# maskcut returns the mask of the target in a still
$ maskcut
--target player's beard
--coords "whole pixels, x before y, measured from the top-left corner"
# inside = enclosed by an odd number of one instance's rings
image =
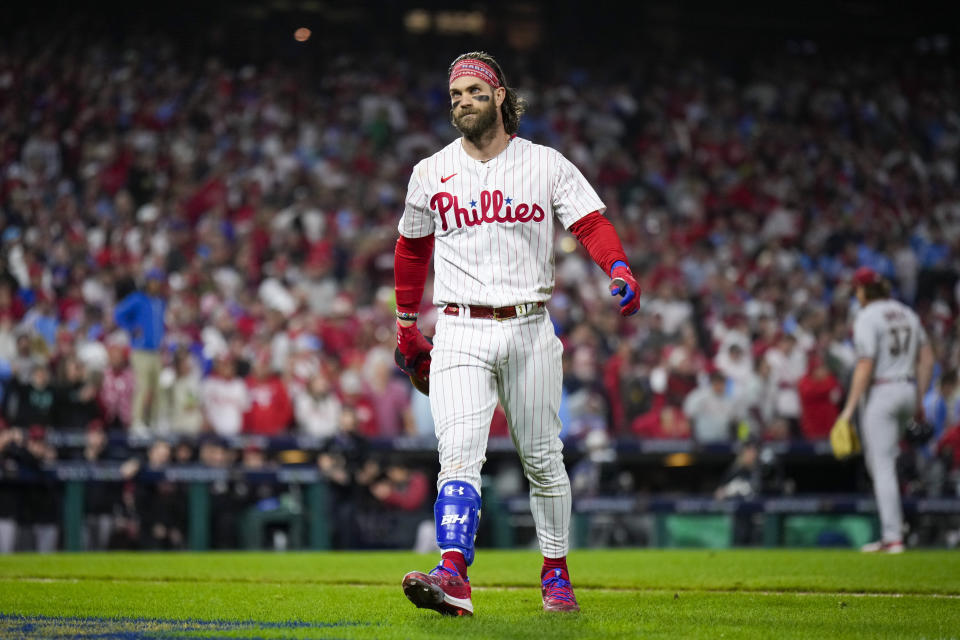
[[[453,125],[470,141],[476,143],[481,141],[483,137],[495,127],[497,122],[497,107],[494,100],[490,100],[485,106],[478,106],[465,113],[453,111],[451,117]],[[468,119],[469,115],[475,115]]]

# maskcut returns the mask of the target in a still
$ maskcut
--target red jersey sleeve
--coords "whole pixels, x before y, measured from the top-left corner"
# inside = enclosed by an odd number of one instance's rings
[[[612,224],[600,212],[596,211],[581,218],[570,226],[570,230],[577,239],[585,248],[595,263],[603,269],[604,273],[609,275],[615,262],[620,261],[627,263],[627,259],[616,231]]]
[[[423,294],[434,245],[434,234],[418,238],[409,238],[401,235],[396,244],[395,251],[395,287],[397,307],[398,311],[414,313],[418,311]]]

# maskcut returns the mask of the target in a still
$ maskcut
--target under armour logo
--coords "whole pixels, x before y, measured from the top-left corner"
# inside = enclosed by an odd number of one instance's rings
[[[464,488],[460,487],[448,486],[444,492],[449,496],[456,494],[460,496],[464,496]]]
[[[466,524],[468,517],[466,514],[461,516],[454,514],[447,514],[442,517],[440,525],[443,526],[454,524]]]

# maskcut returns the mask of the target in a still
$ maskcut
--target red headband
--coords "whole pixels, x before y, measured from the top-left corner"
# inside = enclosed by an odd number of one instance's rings
[[[496,73],[492,67],[481,61],[476,59],[464,59],[457,62],[450,73],[449,84],[458,78],[464,76],[471,76],[476,77],[484,81],[495,89],[500,87],[501,85]]]

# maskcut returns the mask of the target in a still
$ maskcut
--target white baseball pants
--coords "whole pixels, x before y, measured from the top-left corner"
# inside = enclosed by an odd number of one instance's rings
[[[481,468],[485,460],[490,425],[498,399],[504,408],[512,437],[530,485],[531,508],[542,553],[549,558],[563,557],[568,554],[571,505],[570,483],[563,463],[559,410],[562,379],[561,346],[545,309],[530,315],[501,321],[466,317],[441,314],[436,329],[430,376],[430,403],[439,442],[440,473],[437,488],[452,480],[462,480],[481,490]]]

